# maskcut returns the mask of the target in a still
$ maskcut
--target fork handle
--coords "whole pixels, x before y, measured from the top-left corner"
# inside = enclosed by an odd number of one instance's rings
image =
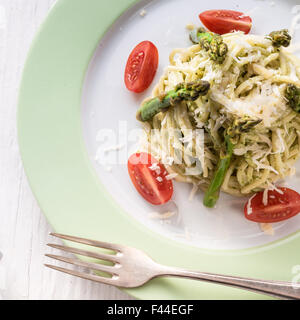
[[[300,285],[297,285],[290,282],[283,282],[275,281],[259,280],[247,278],[236,277],[206,273],[197,272],[189,271],[173,268],[167,268],[160,276],[168,276],[185,278],[204,281],[212,283],[217,284],[225,285],[237,288],[251,291],[257,293],[268,295],[284,300],[300,299]]]

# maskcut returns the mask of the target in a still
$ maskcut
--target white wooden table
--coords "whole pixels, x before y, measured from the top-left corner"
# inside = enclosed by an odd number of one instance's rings
[[[49,236],[50,228],[35,200],[30,189],[22,167],[18,149],[16,123],[16,109],[19,83],[23,67],[30,44],[39,26],[56,0],[0,0],[0,299],[129,299],[127,295],[114,288],[86,281],[46,269],[43,265],[47,260],[44,256],[45,252],[51,252],[46,247],[46,243],[53,241]]]

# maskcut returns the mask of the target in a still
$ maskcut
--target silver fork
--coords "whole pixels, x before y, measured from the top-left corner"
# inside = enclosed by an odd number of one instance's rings
[[[300,284],[296,285],[289,282],[272,281],[251,279],[191,271],[160,265],[155,262],[142,251],[126,246],[91,240],[59,234],[53,233],[51,235],[58,238],[98,248],[107,249],[112,253],[91,252],[91,251],[55,244],[48,244],[50,247],[78,255],[101,260],[99,263],[84,262],[75,258],[69,258],[50,254],[46,254],[47,257],[94,271],[98,271],[106,273],[111,277],[107,277],[89,273],[71,270],[60,267],[47,264],[45,266],[58,271],[89,280],[122,288],[134,288],[142,286],[154,278],[159,277],[179,277],[204,281],[212,283],[230,286],[272,296],[281,299],[300,299]],[[101,261],[106,261],[112,263],[112,266],[101,264]]]

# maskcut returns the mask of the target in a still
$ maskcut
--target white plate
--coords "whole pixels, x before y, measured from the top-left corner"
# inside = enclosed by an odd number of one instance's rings
[[[175,183],[174,202],[162,207],[154,207],[145,202],[136,191],[130,181],[127,171],[127,159],[136,149],[137,137],[139,125],[135,118],[136,110],[143,99],[151,94],[151,90],[158,81],[168,63],[168,55],[174,48],[191,46],[185,25],[192,23],[201,26],[197,15],[202,11],[210,9],[235,9],[250,14],[255,22],[251,33],[267,34],[274,30],[290,27],[293,17],[292,10],[297,4],[298,0],[282,1],[264,1],[260,0],[226,1],[212,0],[208,2],[196,0],[162,0],[158,1],[142,1],[122,15],[110,29],[96,51],[87,74],[82,99],[82,125],[87,149],[101,181],[119,204],[147,227],[167,237],[203,248],[212,249],[242,249],[265,244],[282,238],[298,230],[300,226],[300,215],[285,222],[274,224],[275,236],[264,235],[258,224],[246,220],[243,215],[243,207],[246,199],[239,199],[223,194],[219,201],[217,209],[209,210],[202,205],[202,193],[197,194],[192,202],[188,201],[191,190],[191,185]],[[151,87],[144,94],[138,95],[130,93],[125,89],[123,77],[127,57],[135,45],[144,40],[149,40],[157,45],[160,55],[160,65],[155,79]],[[99,147],[122,145],[129,139],[129,148],[107,153],[108,160],[121,155],[122,164],[100,166],[94,159]],[[150,219],[149,215],[154,212],[164,212],[173,209],[178,206],[178,216],[173,218],[169,222]],[[96,138],[100,129],[115,132],[115,140],[100,142]],[[300,192],[300,175],[288,180],[288,186]],[[144,18],[140,14],[144,8],[147,13]],[[300,30],[296,38],[300,43]],[[300,164],[297,170],[300,174]]]

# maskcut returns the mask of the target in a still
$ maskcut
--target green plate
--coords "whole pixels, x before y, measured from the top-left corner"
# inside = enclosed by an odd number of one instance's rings
[[[249,277],[291,281],[294,276],[292,272],[293,267],[300,263],[300,234],[298,233],[282,240],[262,247],[244,250],[221,251],[205,250],[177,243],[150,231],[132,218],[117,205],[101,183],[89,159],[83,139],[80,114],[82,88],[88,64],[101,38],[112,23],[130,6],[134,4],[135,0],[115,0],[111,1],[89,0],[60,0],[52,10],[32,46],[24,71],[19,100],[18,121],[19,142],[25,169],[31,186],[40,206],[50,223],[57,232],[133,246],[143,250],[160,263],[168,265],[210,272]],[[139,299],[264,299],[267,297],[240,290],[211,284],[179,279],[156,279],[144,287],[126,291]]]

